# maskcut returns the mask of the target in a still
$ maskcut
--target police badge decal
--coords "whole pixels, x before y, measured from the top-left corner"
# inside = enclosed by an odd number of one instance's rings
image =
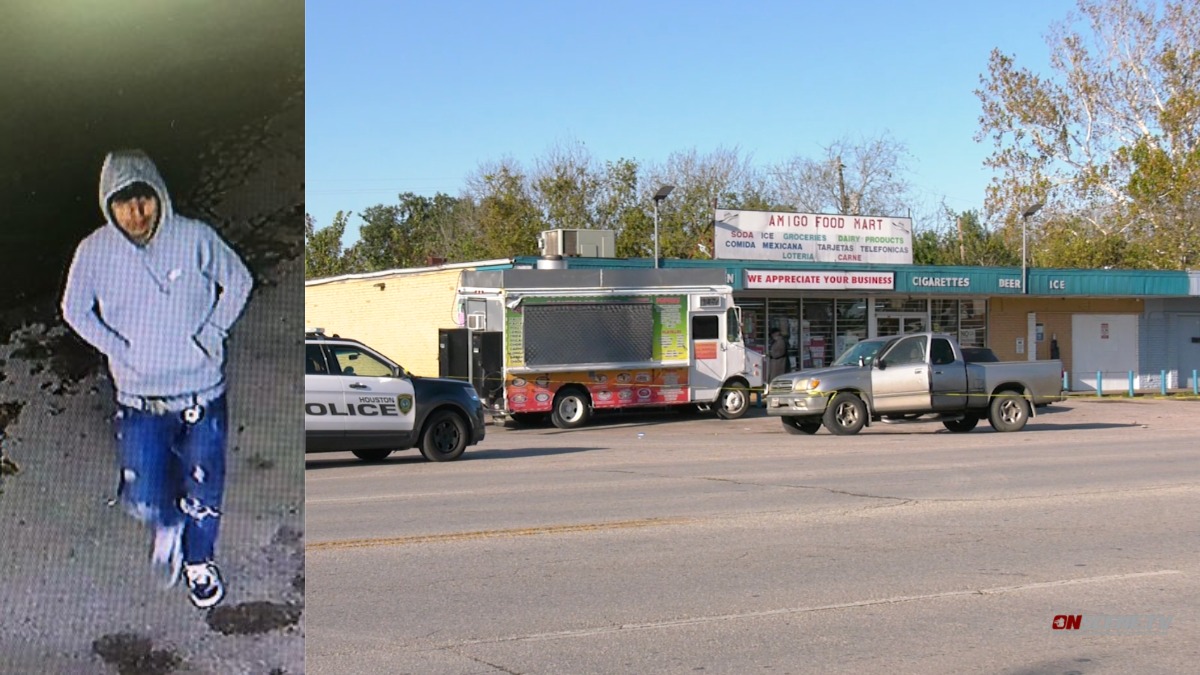
[[[397,404],[402,415],[403,414],[407,414],[413,409],[413,396],[408,394],[402,394],[397,396]]]

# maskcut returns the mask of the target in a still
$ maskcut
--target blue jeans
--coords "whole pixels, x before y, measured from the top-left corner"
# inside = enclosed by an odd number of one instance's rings
[[[159,414],[119,405],[115,423],[121,470],[118,493],[127,510],[137,519],[153,527],[171,527],[183,523],[183,560],[188,564],[212,561],[218,533],[225,475],[225,451],[227,431],[225,395],[203,405],[203,416],[194,423],[188,423],[179,411]]]

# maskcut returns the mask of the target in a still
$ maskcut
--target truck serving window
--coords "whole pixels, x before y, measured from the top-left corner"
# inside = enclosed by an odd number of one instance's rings
[[[525,362],[527,366],[559,365],[586,362],[643,362],[653,360],[654,319],[653,306],[649,303],[615,303],[609,304],[572,303],[568,304],[525,304],[523,311]]]
[[[692,322],[692,339],[697,340],[715,340],[719,338],[719,317],[710,315],[705,316],[694,316]]]

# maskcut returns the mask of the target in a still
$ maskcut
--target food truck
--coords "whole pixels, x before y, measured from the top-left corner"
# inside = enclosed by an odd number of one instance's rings
[[[473,383],[492,413],[522,423],[534,423],[548,416],[559,429],[585,426],[594,412],[650,406],[690,406],[712,411],[725,420],[740,418],[749,407],[751,392],[762,388],[763,355],[744,346],[740,309],[736,307],[723,270],[627,269],[578,270],[562,269],[507,269],[464,272],[457,292],[458,310],[468,331],[486,339],[473,339],[470,357],[488,366],[470,368]]]

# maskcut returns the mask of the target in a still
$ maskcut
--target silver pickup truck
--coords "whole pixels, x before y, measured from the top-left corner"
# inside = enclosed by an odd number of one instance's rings
[[[968,362],[954,337],[933,332],[862,340],[842,354],[830,367],[786,374],[771,380],[765,400],[768,415],[781,417],[785,429],[791,433],[814,434],[823,423],[831,433],[841,435],[855,434],[872,421],[913,419],[932,412],[951,432],[970,432],[985,415],[995,431],[1020,431],[1037,408],[1062,399],[1061,360],[981,363]]]

